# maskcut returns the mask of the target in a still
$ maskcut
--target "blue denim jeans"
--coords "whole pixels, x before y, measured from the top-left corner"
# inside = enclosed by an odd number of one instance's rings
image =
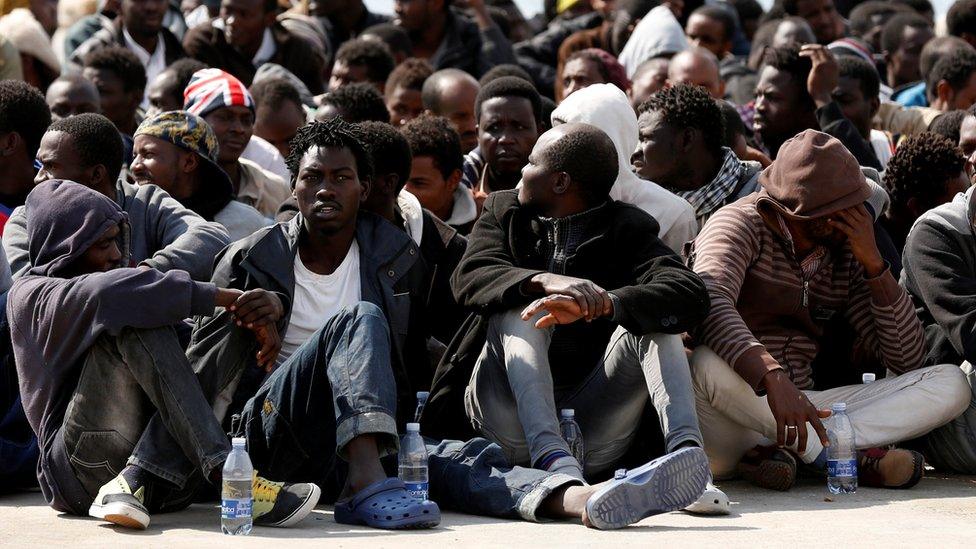
[[[395,423],[396,388],[390,361],[389,327],[381,310],[373,304],[363,302],[342,310],[280,366],[248,402],[242,414],[242,424],[252,462],[261,475],[276,481],[314,482],[322,488],[324,501],[334,502],[345,483],[345,447],[354,437],[369,434],[377,438],[387,471],[393,474],[399,441]],[[554,489],[579,483],[570,477],[510,465],[499,447],[485,439],[467,441],[428,442],[431,498],[443,507],[476,514],[533,520],[541,503]]]

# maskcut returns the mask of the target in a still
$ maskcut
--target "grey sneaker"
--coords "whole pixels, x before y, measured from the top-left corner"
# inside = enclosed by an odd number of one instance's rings
[[[253,521],[255,525],[275,527],[290,527],[300,522],[312,511],[320,498],[321,492],[320,488],[312,483],[299,483],[293,484],[271,481],[255,475],[252,483],[253,507]]]
[[[681,449],[654,460],[636,469],[618,471],[613,480],[590,496],[586,504],[586,513],[592,526],[601,530],[621,528],[650,516],[682,509],[694,503],[702,494],[710,477],[708,460],[703,449],[695,447]]]

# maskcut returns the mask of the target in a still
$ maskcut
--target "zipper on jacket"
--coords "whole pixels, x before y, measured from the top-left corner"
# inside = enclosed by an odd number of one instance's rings
[[[802,304],[804,308],[807,308],[809,304],[809,281],[804,278],[803,283]]]

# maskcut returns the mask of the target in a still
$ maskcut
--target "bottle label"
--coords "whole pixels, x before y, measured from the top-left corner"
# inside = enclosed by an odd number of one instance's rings
[[[222,499],[221,515],[223,519],[228,519],[230,520],[246,518],[251,518],[252,514],[252,499]]]
[[[847,459],[845,460],[828,460],[828,477],[857,477],[857,459]]]
[[[428,500],[428,489],[429,483],[425,482],[421,483],[414,483],[407,482],[405,485],[406,489],[410,495],[416,498],[423,500]]]

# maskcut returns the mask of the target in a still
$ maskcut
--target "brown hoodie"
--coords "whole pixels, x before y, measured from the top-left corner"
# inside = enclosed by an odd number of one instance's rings
[[[924,353],[923,331],[906,293],[901,289],[888,270],[872,280],[865,278],[862,265],[853,257],[848,243],[829,251],[814,275],[804,276],[787,235],[780,230],[777,214],[798,219],[815,219],[862,203],[872,194],[855,159],[839,141],[823,133],[809,129],[784,143],[775,162],[760,175],[761,190],[719,210],[706,224],[693,246],[688,262],[707,285],[713,309],[696,334],[698,343],[708,345],[734,368],[760,395],[764,391],[762,379],[770,370],[785,369],[799,389],[813,389],[811,365],[820,348],[824,327],[833,316],[843,314],[855,329],[867,349],[873,350],[887,367],[899,373],[920,367]]]

